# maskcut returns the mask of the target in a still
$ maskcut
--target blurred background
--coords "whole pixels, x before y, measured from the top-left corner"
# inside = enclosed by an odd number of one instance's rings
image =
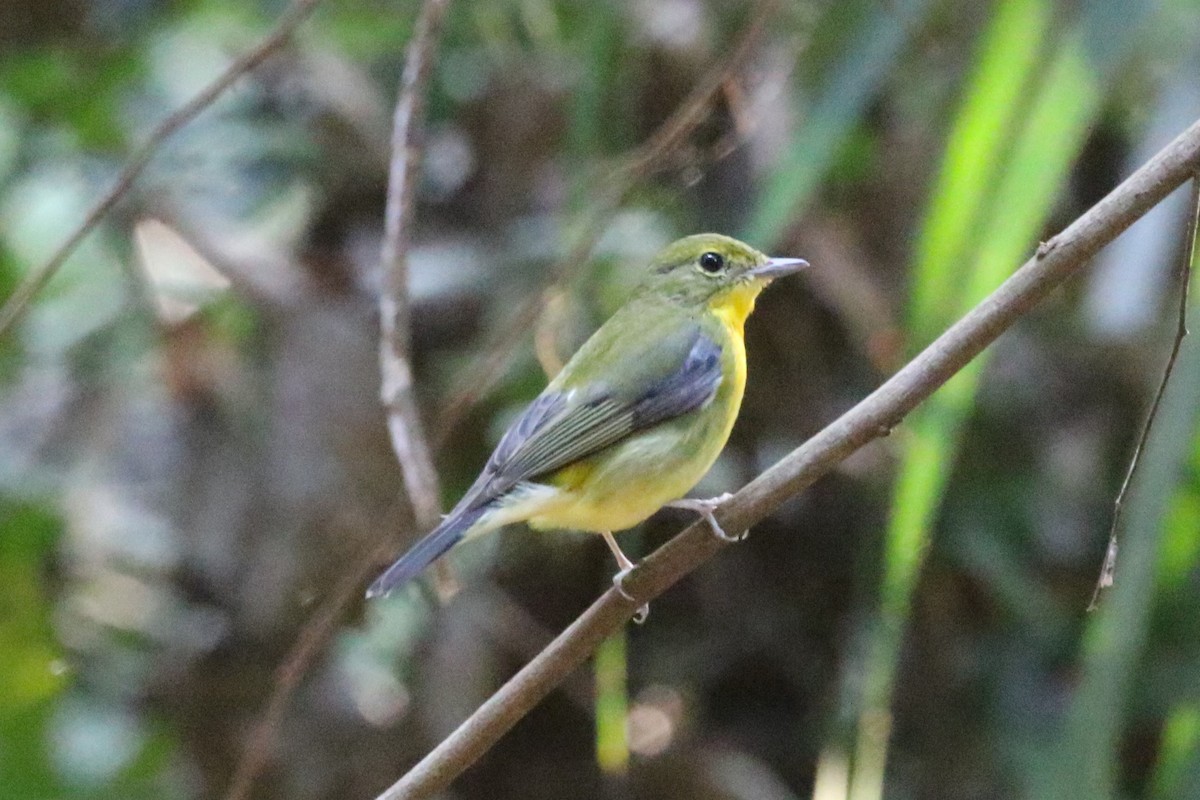
[[[363,603],[361,590],[387,557],[418,536],[377,399],[379,253],[392,107],[418,4],[413,0],[325,0],[291,41],[162,149],[132,193],[85,243],[0,344],[0,798],[370,798],[398,778],[608,586],[614,566],[598,538],[513,529],[454,551],[458,592],[442,603],[429,581],[387,601]],[[429,87],[429,119],[410,264],[415,368],[423,418],[448,506],[471,481],[508,421],[544,384],[544,374],[621,302],[652,252],[677,236],[708,229],[739,235],[772,254],[807,257],[815,268],[770,289],[747,327],[751,382],[730,445],[697,494],[737,489],[871,391],[1060,229],[1200,115],[1200,4],[1196,0],[729,2],[714,0],[461,0],[452,4]],[[648,623],[616,637],[444,794],[464,798],[1200,798],[1200,346],[1186,345],[1125,507],[1116,585],[1088,615],[1117,492],[1173,337],[1189,200],[1184,189],[1159,206],[886,439],[869,446],[654,603]],[[288,6],[276,0],[6,0],[0,6],[0,297],[53,253],[157,123],[259,40]],[[632,556],[647,554],[691,519],[666,510],[621,539]],[[685,123],[667,148],[654,135],[673,119]]]

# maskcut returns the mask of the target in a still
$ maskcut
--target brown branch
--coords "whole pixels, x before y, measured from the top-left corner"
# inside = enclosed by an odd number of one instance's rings
[[[238,57],[211,83],[191,100],[164,119],[152,132],[144,144],[136,150],[110,190],[98,200],[81,223],[42,267],[28,273],[0,310],[0,336],[4,335],[20,318],[34,297],[49,281],[113,207],[126,195],[165,142],[209,107],[242,76],[256,68],[289,40],[298,26],[310,15],[320,0],[297,0],[281,15],[272,31],[255,47]]]
[[[404,482],[419,530],[429,530],[437,524],[441,512],[439,484],[428,444],[421,427],[411,372],[407,253],[412,236],[412,224],[424,129],[425,89],[449,0],[424,0],[406,58],[393,121],[392,149],[381,260],[383,282],[380,300],[381,341],[380,346],[381,396],[393,448],[401,465]]]
[[[778,11],[779,0],[763,0],[759,5],[754,18],[727,57],[704,75],[674,111],[645,142],[604,170],[605,177],[578,236],[566,255],[551,268],[543,288],[532,293],[495,338],[488,350],[463,372],[463,377],[450,393],[450,399],[439,419],[436,447],[440,449],[468,412],[505,374],[523,337],[535,326],[545,301],[559,293],[587,263],[605,224],[638,183],[667,167],[669,158],[694,130],[708,118],[714,101],[757,52],[770,22]]]
[[[1191,188],[1190,218],[1187,225],[1176,328],[1172,346],[1159,383],[1114,503],[1108,542],[1100,573],[1088,606],[1088,611],[1097,610],[1102,590],[1113,585],[1118,551],[1118,529],[1124,500],[1149,437],[1184,340],[1189,333],[1187,320],[1193,260],[1196,254],[1196,239],[1200,217],[1200,170],[1192,175]]]
[[[787,499],[808,487],[850,454],[875,439],[887,435],[897,424],[1034,306],[1080,269],[1104,246],[1200,168],[1200,124],[1199,120],[1068,228],[1038,248],[1037,253],[995,291],[874,392],[738,492],[718,510],[719,521],[726,530],[744,530],[763,519]],[[725,546],[701,523],[691,525],[652,554],[623,583],[632,599],[611,588],[419,763],[380,796],[379,800],[426,798],[445,788],[586,659],[601,641],[629,619],[635,611],[701,565]]]
[[[409,46],[395,110],[384,235],[381,251],[382,285],[380,303],[381,331],[380,357],[381,397],[388,419],[388,427],[418,529],[426,530],[436,525],[440,512],[438,480],[420,423],[412,385],[410,362],[410,327],[407,282],[407,260],[423,132],[424,91],[448,0],[425,0]],[[244,800],[271,754],[288,702],[310,666],[335,632],[350,603],[360,591],[363,583],[395,549],[390,543],[372,549],[343,576],[317,613],[307,621],[280,667],[272,691],[235,772],[226,800]]]

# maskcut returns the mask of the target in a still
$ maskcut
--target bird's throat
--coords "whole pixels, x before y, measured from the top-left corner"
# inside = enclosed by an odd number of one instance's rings
[[[732,333],[742,336],[745,321],[754,309],[757,298],[763,287],[758,280],[746,283],[740,283],[716,294],[709,303],[710,310],[723,321]]]

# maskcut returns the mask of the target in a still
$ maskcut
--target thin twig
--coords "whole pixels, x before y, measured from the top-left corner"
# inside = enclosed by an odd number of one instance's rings
[[[381,249],[382,286],[380,304],[381,330],[380,359],[382,401],[387,412],[388,426],[418,530],[428,530],[436,524],[440,514],[438,479],[420,423],[411,381],[409,304],[407,286],[407,252],[409,246],[423,130],[424,91],[448,0],[425,0],[408,49],[395,112],[383,243]],[[389,542],[371,550],[346,573],[317,612],[303,626],[296,641],[279,668],[272,691],[235,772],[226,800],[245,800],[272,751],[288,702],[314,660],[331,638],[351,601],[360,593],[362,584],[395,549]]]
[[[1188,334],[1187,317],[1193,261],[1195,254],[1197,230],[1200,223],[1200,171],[1192,176],[1191,187],[1191,214],[1188,222],[1181,277],[1180,294],[1176,330],[1171,350],[1162,375],[1115,501],[1104,561],[1088,606],[1088,611],[1097,610],[1102,590],[1113,585],[1118,551],[1118,528],[1124,500],[1157,416],[1161,402],[1173,371],[1184,340]]]
[[[242,76],[254,69],[288,41],[298,26],[309,16],[320,0],[297,0],[281,15],[272,31],[255,47],[238,57],[217,78],[198,94],[162,121],[154,130],[143,145],[136,150],[111,189],[98,200],[81,223],[42,267],[28,273],[0,310],[0,338],[20,319],[34,297],[50,280],[111,209],[126,195],[165,142],[209,107]]]
[[[649,177],[659,170],[666,156],[670,154],[708,117],[713,100],[719,95],[758,50],[769,24],[779,10],[779,0],[764,0],[759,6],[752,21],[726,60],[706,73],[672,115],[619,166],[618,186],[623,186],[622,195],[626,194],[635,182]]]
[[[1037,253],[995,291],[874,392],[734,495],[716,514],[726,530],[744,530],[763,519],[787,499],[805,489],[853,452],[889,431],[1034,306],[1080,269],[1104,246],[1200,168],[1200,120],[1060,234],[1039,248]],[[606,636],[628,621],[635,611],[711,558],[725,546],[702,522],[693,524],[662,546],[627,576],[624,585],[629,597],[611,588],[408,773],[379,796],[379,800],[425,799],[445,788],[586,659]]]
[[[695,129],[708,118],[714,101],[757,52],[770,22],[780,7],[778,0],[762,0],[754,18],[724,61],[705,74],[670,116],[647,140],[607,169],[601,186],[587,213],[588,217],[566,256],[549,269],[543,289],[530,293],[528,300],[516,311],[485,353],[463,371],[463,377],[449,394],[450,399],[439,419],[436,450],[444,445],[467,413],[505,374],[523,337],[534,328],[546,299],[557,295],[588,262],[589,257],[606,223],[637,185],[667,167],[671,156]]]
[[[294,645],[280,667],[275,685],[239,763],[226,800],[243,800],[274,748],[276,734],[292,694],[313,661],[337,628],[330,622],[338,620],[365,580],[390,553],[375,552],[350,571],[301,630]],[[623,162],[651,173],[681,138],[702,121],[714,88],[714,78],[704,78],[656,134]],[[404,213],[411,214],[411,196],[399,195],[401,182],[394,178],[399,169],[410,193],[416,179],[408,160],[393,158],[390,184],[385,249],[382,259],[385,265],[395,264],[399,253],[401,270],[406,270],[402,258],[407,249],[409,222],[402,218]],[[401,100],[397,104],[393,142],[421,132],[414,127],[413,104],[420,99],[411,95],[407,105],[403,102],[409,74],[420,67],[411,64],[420,37],[432,35],[417,26],[401,86]],[[727,78],[739,69],[761,37],[766,18],[760,12],[758,26],[747,31],[731,59],[712,74]],[[588,227],[592,235],[581,236],[571,254],[552,273],[556,275],[568,274],[570,265],[584,261],[599,235],[600,221]],[[493,375],[503,370],[516,341],[494,348],[482,367],[467,371],[478,381],[479,374]],[[416,516],[433,509],[434,519],[420,527],[426,529],[436,523],[437,509],[427,498],[437,499],[436,476],[430,461],[429,473],[435,482],[431,490],[409,491]],[[513,331],[522,336],[537,321],[541,304],[537,295],[514,320]],[[401,335],[399,346],[406,355],[398,368],[408,376],[408,323],[393,328]],[[469,399],[443,415],[450,420],[470,407],[473,401]],[[415,158],[415,151],[393,146],[393,154],[405,153],[409,159]],[[401,298],[407,298],[406,280],[400,281]],[[425,512],[418,511],[416,498],[424,498]],[[619,201],[612,201],[601,216],[609,214]],[[621,174],[637,176],[626,166]],[[406,480],[418,471],[405,470]],[[427,53],[431,52],[431,42],[423,46]],[[439,436],[439,448],[446,438]],[[557,279],[546,291],[558,285]]]
[[[424,129],[425,89],[449,0],[425,0],[421,8],[405,63],[395,111],[381,263],[383,280],[380,301],[381,342],[380,347],[381,395],[393,448],[401,465],[405,487],[414,510],[415,521],[420,530],[429,530],[437,524],[441,512],[439,484],[428,444],[422,429],[413,386],[410,353],[410,305],[408,299],[407,253],[412,237],[412,224]]]

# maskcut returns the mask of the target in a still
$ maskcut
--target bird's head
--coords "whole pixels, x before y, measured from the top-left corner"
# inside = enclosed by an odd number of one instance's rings
[[[759,292],[775,278],[803,269],[809,264],[801,258],[771,258],[743,242],[720,234],[704,233],[679,239],[660,251],[651,262],[641,287],[642,292],[689,305],[718,305],[727,300],[752,303]]]

